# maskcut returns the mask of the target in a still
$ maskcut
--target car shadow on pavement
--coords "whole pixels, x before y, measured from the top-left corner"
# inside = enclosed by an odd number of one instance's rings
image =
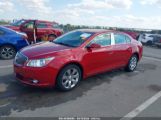
[[[110,84],[112,82],[112,78],[115,77],[119,76],[123,74],[127,75],[127,77],[130,76],[139,74],[139,72],[144,72],[144,70],[151,69],[155,69],[156,66],[148,65],[150,67],[147,67],[147,64],[140,64],[140,65],[137,70],[138,72],[131,73],[127,73],[122,69],[112,71],[93,76],[82,81],[81,81],[80,85],[71,91],[67,92],[63,92],[56,90],[58,89],[44,88],[46,89],[39,88],[35,88],[27,86],[25,86],[16,81],[14,76],[15,75],[11,74],[4,76],[0,76],[0,84],[4,84],[6,85],[6,89],[4,91],[0,92],[0,116],[6,116],[10,115],[12,110],[19,112],[26,110],[32,110],[32,111],[38,108],[55,106],[69,101],[74,100],[82,96],[87,92],[93,88],[93,87],[98,86],[104,83]]]

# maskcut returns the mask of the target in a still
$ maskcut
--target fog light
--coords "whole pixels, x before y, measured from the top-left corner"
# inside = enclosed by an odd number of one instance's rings
[[[36,84],[40,81],[36,80],[31,81],[35,84]]]

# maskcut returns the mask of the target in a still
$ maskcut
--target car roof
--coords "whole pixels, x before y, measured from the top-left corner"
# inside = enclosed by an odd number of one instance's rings
[[[125,34],[129,36],[131,36],[125,32],[124,32],[113,30],[99,29],[78,29],[74,31],[88,32],[90,32],[96,34],[107,33],[110,32],[108,33],[112,32],[115,33],[119,33],[122,34],[120,33]]]
[[[34,21],[32,20],[45,23],[54,24],[59,24],[57,23],[53,21],[54,22],[50,21],[44,20],[30,19],[23,19],[21,20],[30,21]]]
[[[89,32],[94,33],[98,33],[111,32],[115,32],[111,30],[101,29],[79,29],[75,31]]]

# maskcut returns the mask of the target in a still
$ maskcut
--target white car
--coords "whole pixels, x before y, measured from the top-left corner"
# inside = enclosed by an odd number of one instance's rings
[[[138,39],[138,41],[142,42],[144,44],[152,45],[153,43],[154,38],[155,34],[141,34]]]

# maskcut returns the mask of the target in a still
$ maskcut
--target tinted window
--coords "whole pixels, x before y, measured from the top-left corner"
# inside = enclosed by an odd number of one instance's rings
[[[131,38],[127,36],[126,37],[126,41],[127,43],[131,43]]]
[[[57,24],[53,24],[53,28],[59,28],[61,27]]]
[[[37,28],[47,28],[47,24],[45,23],[38,23],[37,26]]]
[[[26,27],[24,28],[33,29],[34,27],[34,22],[32,21],[30,22],[29,22],[24,25]]]
[[[126,43],[126,36],[121,34],[115,34],[114,36],[115,40],[115,44],[122,44]]]
[[[90,44],[95,43],[100,45],[103,46],[111,45],[111,35],[109,34],[102,34],[104,35],[100,35],[96,37],[92,40]]]
[[[77,47],[84,43],[85,41],[93,35],[94,34],[90,32],[76,31],[72,31],[74,32],[70,32],[60,37],[59,37],[53,41],[54,43],[59,44],[60,44],[73,47]]]
[[[11,25],[15,26],[19,26],[25,22],[25,20],[21,20],[17,21],[11,24]]]

